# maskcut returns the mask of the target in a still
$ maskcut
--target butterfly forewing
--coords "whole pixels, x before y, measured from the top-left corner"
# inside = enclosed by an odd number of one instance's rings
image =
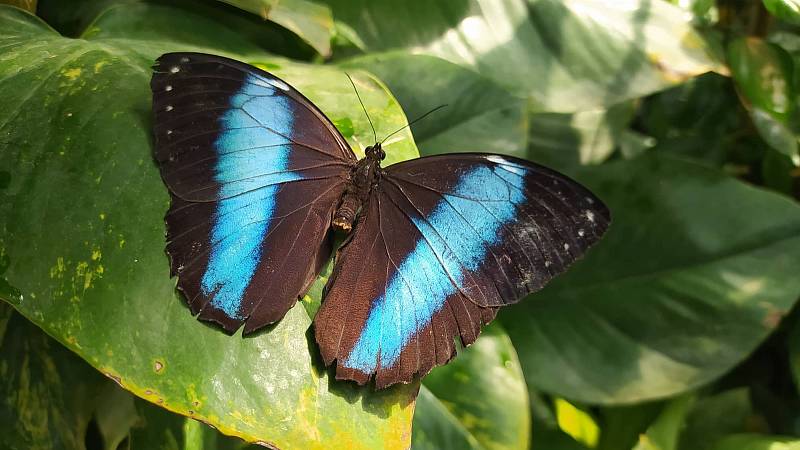
[[[315,320],[317,340],[327,365],[337,360],[337,376],[364,382],[374,374],[378,387],[409,381],[414,375],[427,373],[435,365],[443,364],[454,355],[453,339],[458,337],[465,346],[476,340],[481,325],[493,320],[497,307],[513,303],[540,288],[582,255],[606,230],[611,216],[601,201],[577,183],[549,169],[515,158],[478,154],[453,154],[417,159],[390,166],[372,194],[368,208],[362,213],[352,240],[342,248],[322,306]]]
[[[202,319],[218,322],[231,333],[245,323],[245,333],[279,320],[311,282],[332,250],[328,232],[331,215],[342,193],[355,157],[339,133],[316,107],[282,80],[248,65],[222,57],[192,53],[172,53],[159,57],[151,83],[155,121],[155,156],[173,200],[166,217],[171,268],[192,310]]]

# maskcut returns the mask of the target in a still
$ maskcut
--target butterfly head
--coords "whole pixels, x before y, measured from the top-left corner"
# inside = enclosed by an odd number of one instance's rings
[[[386,155],[384,150],[382,149],[380,141],[375,144],[366,148],[365,151],[366,156],[371,159],[379,162],[385,159]]]

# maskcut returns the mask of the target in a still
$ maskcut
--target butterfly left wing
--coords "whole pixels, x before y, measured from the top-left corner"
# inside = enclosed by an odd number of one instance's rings
[[[334,126],[309,100],[274,75],[229,58],[196,53],[170,53],[159,57],[151,83],[155,121],[155,156],[173,201],[165,219],[171,268],[191,309],[201,319],[218,323],[231,334],[243,324],[245,334],[280,319],[312,282],[332,250],[328,232],[331,218],[356,158]]]
[[[451,154],[411,160],[388,167],[358,221],[354,236],[339,252],[334,272],[328,284],[322,306],[315,319],[315,333],[326,365],[337,361],[337,377],[365,383],[374,373],[378,389],[399,382],[407,382],[455,356],[454,337],[467,346],[477,338],[481,326],[493,320],[498,307],[512,303],[537,290],[563,271],[603,235],[611,218],[605,205],[585,188],[561,174],[523,160],[495,155],[471,154]]]

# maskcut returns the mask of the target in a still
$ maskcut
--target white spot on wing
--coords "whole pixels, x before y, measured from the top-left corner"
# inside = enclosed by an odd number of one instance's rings
[[[585,210],[584,213],[586,217],[589,221],[594,223],[595,219],[595,216],[593,212],[589,210]]]
[[[169,105],[168,104],[165,108],[166,109],[164,110],[168,112],[173,110],[173,106]]]
[[[170,68],[170,72],[174,74],[174,73],[178,73],[180,70],[181,69],[177,66],[174,66]]]
[[[569,244],[565,243],[563,246],[565,251],[568,251],[570,247]]]
[[[173,89],[172,85],[166,85],[164,89],[164,90],[168,92],[172,90]]]
[[[582,237],[586,234],[585,233],[583,229],[579,229],[578,232],[578,236]]]
[[[268,82],[272,85],[280,89],[285,91],[289,91],[290,87],[285,83],[280,80],[274,79],[268,79]]]
[[[181,59],[180,57],[180,62],[183,63],[187,63],[189,62],[189,58],[187,57],[182,57]]]
[[[547,260],[549,261],[545,261],[544,265],[546,266],[544,267],[550,267],[552,265],[551,261]]]
[[[501,156],[497,155],[489,155],[485,157],[487,158],[486,159],[494,163],[499,164],[508,164],[507,160]]]
[[[166,133],[167,135],[171,135],[173,131],[171,130],[167,130]]]
[[[259,86],[270,88],[276,87],[280,89],[285,91],[289,91],[290,87],[285,83],[280,80],[275,79],[265,78],[252,77],[248,81]]]
[[[525,170],[501,156],[497,155],[489,155],[485,157],[489,161],[503,166],[503,169],[518,175],[524,175]]]

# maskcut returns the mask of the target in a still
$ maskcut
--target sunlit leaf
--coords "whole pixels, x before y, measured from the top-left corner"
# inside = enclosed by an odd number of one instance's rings
[[[330,9],[324,5],[307,0],[219,0],[260,16],[264,19],[272,21],[279,24],[295,33],[303,39],[323,56],[330,56],[330,45],[333,29],[333,20]]]
[[[501,2],[486,0],[379,2],[369,1],[327,0],[336,18],[351,27],[369,50],[404,49],[410,53],[434,55],[476,71],[516,94],[530,98],[538,111],[569,112],[602,108],[676,84],[717,67],[708,55],[708,49],[703,39],[691,27],[682,9],[661,0],[629,0],[610,2],[602,0],[505,0]]]
[[[796,24],[800,24],[800,1],[796,0],[762,0],[765,6],[769,12],[779,18]]]
[[[399,51],[374,54],[346,61],[341,65],[346,69],[358,67],[376,74],[388,87],[397,98],[409,119],[413,120],[442,105],[446,106],[412,125],[415,139],[423,154],[431,154],[461,152],[491,152],[524,156],[526,147],[528,126],[527,101],[513,95],[490,80],[468,69],[436,57],[423,55],[413,55]]]

